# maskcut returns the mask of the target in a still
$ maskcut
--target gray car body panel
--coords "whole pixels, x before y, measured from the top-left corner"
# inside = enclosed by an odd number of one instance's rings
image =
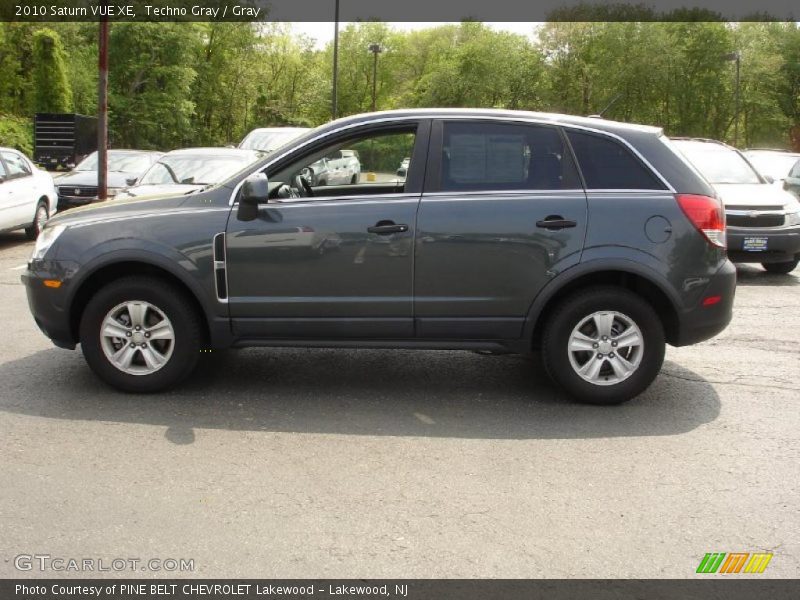
[[[29,300],[41,326],[59,345],[70,346],[77,341],[74,321],[68,330],[46,311],[71,316],[80,289],[97,272],[123,262],[143,262],[173,275],[196,297],[209,323],[212,345],[373,345],[438,347],[485,347],[495,343],[517,351],[527,349],[540,313],[560,290],[590,273],[621,272],[644,278],[664,294],[678,317],[688,319],[715,276],[725,270],[725,251],[711,247],[684,216],[673,193],[715,194],[708,184],[665,144],[658,129],[587,118],[507,111],[428,110],[379,113],[338,120],[307,133],[218,186],[188,196],[107,202],[54,218],[50,224],[68,226],[44,260],[32,263],[28,275]],[[665,190],[573,190],[493,194],[491,206],[468,194],[423,194],[424,173],[436,161],[436,148],[429,154],[429,132],[432,121],[457,118],[507,120],[586,129],[609,135],[628,145],[665,180]],[[262,170],[269,175],[294,160],[363,129],[410,124],[420,125],[404,193],[264,204],[254,222],[237,220],[236,192],[246,177]],[[225,231],[228,298],[220,298],[215,279],[212,239]],[[33,296],[31,281],[57,272],[65,284],[45,300]],[[575,229],[554,231],[535,228],[534,222],[556,211],[580,223]],[[409,225],[409,231],[384,238],[367,233],[365,228],[385,219]],[[714,333],[724,327],[731,315],[720,313]],[[447,218],[451,210],[459,210],[458,222]],[[674,335],[671,343],[684,343]]]

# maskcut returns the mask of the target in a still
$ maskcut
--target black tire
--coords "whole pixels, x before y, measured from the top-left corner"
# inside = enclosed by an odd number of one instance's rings
[[[581,290],[563,300],[550,316],[544,330],[541,351],[543,364],[549,376],[574,398],[582,402],[601,405],[617,404],[630,400],[644,391],[653,381],[661,369],[665,351],[665,336],[662,323],[652,306],[639,296],[623,288],[611,286],[598,286]],[[599,385],[585,380],[577,373],[570,360],[569,341],[573,331],[583,320],[594,313],[603,311],[614,311],[628,317],[641,331],[643,342],[640,365],[627,378],[610,385]]]
[[[169,282],[155,277],[141,276],[130,276],[115,281],[100,289],[88,302],[81,321],[79,334],[82,351],[89,366],[103,381],[124,392],[149,393],[160,391],[179,383],[191,373],[197,362],[203,342],[203,331],[201,317],[193,307],[193,302],[182,290]],[[106,315],[115,307],[127,301],[145,301],[158,308],[170,320],[174,334],[174,344],[171,355],[161,368],[151,373],[142,375],[130,374],[119,369],[106,357],[101,343],[100,330]]]
[[[762,266],[767,272],[777,274],[788,274],[795,270],[800,262],[800,256],[794,258],[794,260],[782,262],[766,263],[762,263]]]
[[[47,205],[44,201],[40,201],[37,205],[33,221],[29,227],[25,228],[25,234],[29,240],[35,240],[41,232],[43,224],[40,219],[40,212],[44,211],[44,222],[46,222],[49,217],[49,212]]]

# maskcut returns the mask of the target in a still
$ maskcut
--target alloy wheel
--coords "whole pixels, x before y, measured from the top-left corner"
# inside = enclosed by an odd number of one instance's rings
[[[629,378],[638,368],[641,363],[644,349],[644,337],[638,325],[627,315],[614,311],[598,311],[582,319],[572,331],[568,344],[568,353],[571,366],[582,379],[595,385],[605,386],[617,384]]]
[[[108,361],[122,372],[134,375],[149,375],[159,370],[167,364],[173,352],[175,343],[175,332],[172,324],[162,310],[147,301],[133,300],[119,304],[110,310],[102,322],[100,330],[101,347]]]

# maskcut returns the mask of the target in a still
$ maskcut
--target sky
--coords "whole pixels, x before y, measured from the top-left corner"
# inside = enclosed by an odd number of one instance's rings
[[[294,32],[307,35],[317,40],[317,48],[322,48],[334,38],[334,24],[330,22],[295,22],[290,24]],[[532,37],[535,30],[539,25],[538,23],[496,22],[497,23],[484,23],[496,30],[504,30]],[[388,24],[396,30],[409,31],[435,27],[447,23],[433,22],[393,22]],[[340,22],[340,32],[349,23]]]

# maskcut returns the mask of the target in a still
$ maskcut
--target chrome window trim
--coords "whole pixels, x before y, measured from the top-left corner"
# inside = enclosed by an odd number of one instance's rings
[[[472,114],[458,115],[434,114],[420,113],[422,114],[374,118],[347,124],[322,133],[298,145],[294,145],[283,152],[273,157],[257,169],[251,172],[240,181],[234,188],[229,201],[229,206],[233,206],[239,189],[247,177],[255,173],[264,171],[280,160],[301,149],[322,140],[348,130],[377,124],[410,121],[419,121],[427,119],[436,120],[461,120],[484,121],[513,122],[561,127],[566,130],[571,129],[586,131],[613,139],[621,143],[639,159],[666,188],[666,190],[646,190],[652,192],[667,192],[676,193],[675,189],[632,144],[619,135],[600,129],[563,122],[557,119],[548,119],[533,117],[501,115],[476,115]],[[587,187],[586,191],[599,191]]]
[[[415,203],[419,202],[420,197],[420,193],[410,194],[405,194],[389,195],[338,196],[314,197],[307,197],[294,200],[273,200],[260,206],[276,208],[285,208],[315,206],[340,206],[344,204],[398,204]]]
[[[468,201],[480,199],[490,196],[497,199],[510,200],[519,200],[540,198],[569,197],[580,195],[584,196],[588,199],[594,196],[603,195],[626,196],[645,196],[659,198],[672,197],[672,192],[665,190],[639,189],[620,189],[616,190],[606,189],[592,189],[588,190],[578,189],[569,189],[567,190],[495,190],[458,192],[454,191],[444,192],[430,192],[422,194],[423,202],[442,201]]]
[[[585,190],[581,188],[563,189],[521,189],[495,190],[496,189],[485,190],[451,191],[424,192],[423,197],[460,196],[495,195],[522,195],[520,196],[565,195],[584,194]]]

